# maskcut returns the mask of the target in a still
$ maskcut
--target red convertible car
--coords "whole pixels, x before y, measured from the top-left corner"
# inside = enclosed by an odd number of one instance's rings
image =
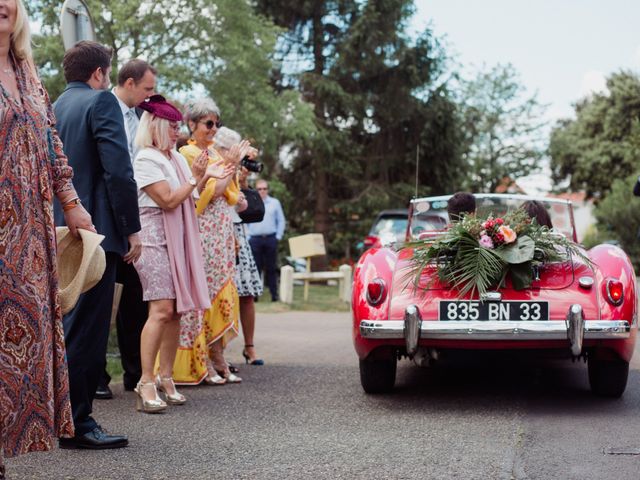
[[[443,218],[447,219],[447,196],[414,199],[410,205],[405,244],[370,249],[363,254],[355,268],[352,303],[354,344],[359,360],[362,387],[368,394],[392,391],[395,382],[397,361],[405,356],[424,366],[449,350],[515,350],[587,360],[589,382],[593,392],[601,396],[620,397],[625,390],[630,362],[636,341],[637,321],[637,297],[635,272],[627,254],[617,246],[603,243],[587,251],[578,246],[571,202],[564,200],[513,195],[478,194],[476,217],[482,219],[504,216],[517,209],[527,200],[541,201],[552,219],[552,234],[570,241],[578,255],[567,254],[549,261],[537,261],[528,288],[517,288],[508,274],[495,286],[480,294],[476,291],[463,294],[438,276],[438,261],[426,264],[416,276],[406,274],[415,270],[414,251],[418,244],[428,245],[447,235],[448,229],[440,230]]]

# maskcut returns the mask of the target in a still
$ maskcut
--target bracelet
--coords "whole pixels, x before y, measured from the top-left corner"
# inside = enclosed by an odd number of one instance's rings
[[[77,206],[81,203],[79,198],[77,197],[63,204],[63,211],[66,212],[71,210]]]

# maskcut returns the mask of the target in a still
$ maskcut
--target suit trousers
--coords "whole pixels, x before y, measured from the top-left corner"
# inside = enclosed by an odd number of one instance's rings
[[[97,285],[80,296],[74,309],[63,317],[63,324],[69,375],[70,397],[76,435],[82,435],[91,431],[98,425],[91,416],[92,404],[98,383],[103,373],[108,340],[117,264],[121,257],[118,253],[106,252],[106,267],[103,277]]]
[[[122,294],[116,319],[118,343],[121,356],[121,361],[124,372],[123,377],[124,389],[133,390],[142,375],[140,351],[141,334],[148,316],[148,302],[143,301],[143,292],[138,274],[133,265],[120,260],[117,267],[117,282],[123,285]]]
[[[274,233],[273,235],[256,236],[252,236],[249,241],[259,274],[262,275],[263,269],[265,270],[265,276],[266,282],[271,294],[272,300],[278,299],[277,282],[277,247],[278,241]]]

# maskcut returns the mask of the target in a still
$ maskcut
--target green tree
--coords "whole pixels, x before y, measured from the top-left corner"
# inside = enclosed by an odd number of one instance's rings
[[[464,159],[469,169],[466,185],[467,190],[481,192],[492,192],[504,176],[516,179],[534,172],[543,156],[545,149],[544,129],[545,123],[542,119],[545,107],[538,102],[536,94],[528,97],[512,65],[499,65],[485,71],[481,71],[474,80],[461,80],[461,112],[465,131]]]
[[[112,48],[114,52],[113,65],[114,77],[120,64],[130,58],[145,58],[159,70],[161,88],[165,91],[190,89],[198,75],[206,75],[212,71],[214,55],[213,49],[204,47],[217,27],[212,22],[218,9],[205,0],[132,0],[125,2],[114,0],[87,0],[87,4],[95,25],[97,36],[100,42]],[[62,44],[59,34],[58,15],[62,6],[62,0],[35,0],[30,6],[42,23],[42,32],[35,39],[38,45],[41,41],[44,48],[36,50],[36,59],[54,98],[61,84],[61,72]],[[194,47],[202,50],[203,55],[192,55]]]
[[[594,94],[580,101],[575,107],[576,118],[560,121],[552,131],[549,149],[554,182],[559,183],[568,182],[568,187],[572,190],[585,190],[588,196],[602,199],[608,195],[615,179],[624,179],[629,175],[637,172],[640,166],[640,77],[633,72],[621,71],[610,76],[607,80],[607,92]]]
[[[640,198],[633,196],[633,189],[638,177],[635,173],[622,179],[615,179],[611,184],[610,193],[596,205],[595,216],[597,220],[598,238],[605,240],[610,240],[614,239],[620,242],[620,246],[628,254],[636,269],[640,269],[640,242],[638,238],[640,231]]]
[[[290,217],[293,227],[325,233],[335,255],[350,255],[349,246],[364,233],[376,211],[389,206],[404,206],[414,191],[416,149],[421,146],[420,193],[444,191],[460,179],[459,127],[455,107],[445,86],[438,86],[436,81],[442,72],[444,55],[429,30],[410,36],[407,32],[407,23],[414,11],[412,2],[403,0],[339,1],[324,2],[317,0],[264,0],[258,2],[259,9],[272,17],[276,24],[288,29],[282,39],[281,55],[289,70],[284,69],[274,77],[281,89],[298,88],[306,99],[314,104],[317,132],[296,148],[291,166],[285,173],[285,180],[301,207]]]
[[[225,123],[255,141],[256,145],[263,150],[264,158],[271,167],[275,167],[280,147],[313,130],[311,109],[294,92],[276,92],[269,81],[274,66],[273,53],[280,30],[264,17],[257,15],[248,0],[218,0],[215,4],[207,0],[130,0],[126,2],[115,0],[87,0],[99,41],[113,48],[114,54],[112,79],[116,78],[118,66],[131,58],[144,58],[158,69],[159,91],[182,99],[195,96],[209,95],[216,99],[223,112]],[[36,59],[46,86],[54,100],[66,85],[60,71],[63,49],[59,34],[58,16],[62,0],[35,0],[30,6],[31,11],[42,24],[41,32],[36,38]]]

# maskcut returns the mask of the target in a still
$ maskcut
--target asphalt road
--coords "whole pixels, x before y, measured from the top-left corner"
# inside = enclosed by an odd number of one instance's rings
[[[437,370],[417,368],[405,360],[400,365],[394,394],[370,397],[361,391],[356,357],[351,343],[350,314],[296,313],[260,315],[256,343],[267,364],[263,367],[241,366],[242,384],[218,387],[202,386],[182,389],[190,400],[185,406],[172,408],[164,415],[148,415],[135,412],[133,394],[115,388],[116,399],[95,402],[96,418],[111,432],[129,434],[129,448],[109,451],[58,450],[31,454],[7,460],[9,479],[274,479],[595,479],[640,477],[640,353],[634,358],[627,391],[621,400],[595,398],[588,389],[586,365],[567,362],[524,362],[509,358],[476,357],[445,363]],[[241,338],[229,345],[228,358],[240,364]],[[629,453],[620,455],[605,453],[611,449]]]

